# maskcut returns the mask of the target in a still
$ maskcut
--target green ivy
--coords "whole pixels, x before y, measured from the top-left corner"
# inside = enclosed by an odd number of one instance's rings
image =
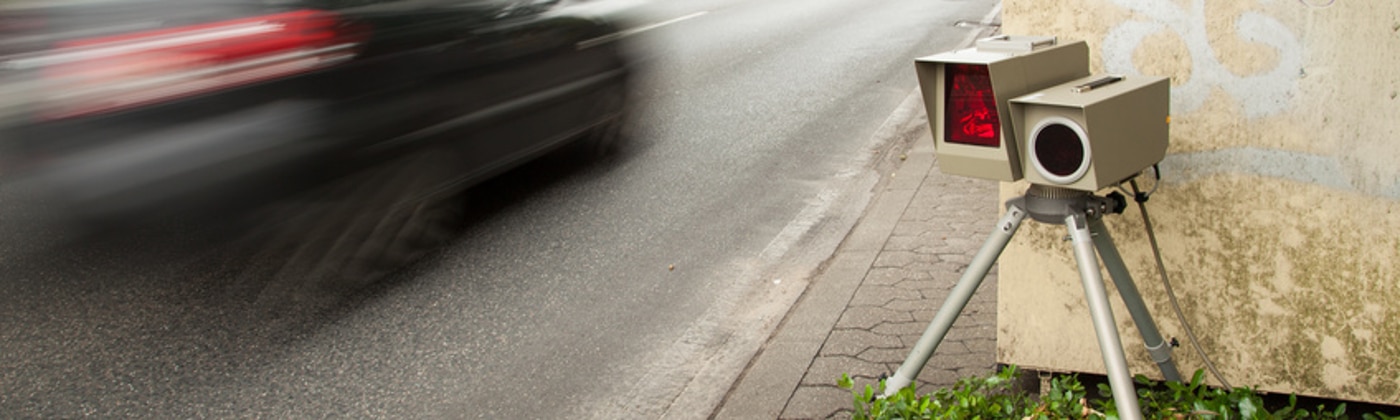
[[[857,391],[849,375],[842,375],[837,385],[852,391],[854,409],[852,416],[855,420],[876,419],[957,419],[980,420],[1007,419],[1118,419],[1108,384],[1099,384],[1097,396],[1090,396],[1076,375],[1057,375],[1050,380],[1050,388],[1037,397],[1013,390],[1012,386],[1020,374],[1015,366],[1009,366],[990,376],[961,378],[952,387],[939,389],[930,394],[918,396],[913,385],[904,388],[889,397],[878,398],[886,385],[880,380],[878,388],[868,385]],[[1152,419],[1272,420],[1277,419],[1348,419],[1345,403],[1329,409],[1320,405],[1314,409],[1297,406],[1297,396],[1291,396],[1288,405],[1272,411],[1266,410],[1262,399],[1254,389],[1245,387],[1225,390],[1208,387],[1203,382],[1203,371],[1197,370],[1189,383],[1170,382],[1158,383],[1140,375],[1136,377],[1139,404],[1145,418]],[[1381,413],[1366,413],[1360,417],[1364,420],[1400,420]]]

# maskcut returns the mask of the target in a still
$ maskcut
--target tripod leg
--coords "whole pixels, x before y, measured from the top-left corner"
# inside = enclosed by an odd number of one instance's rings
[[[1128,370],[1126,359],[1108,300],[1106,290],[1095,254],[1087,218],[1082,212],[1065,217],[1065,223],[1069,231],[1087,302],[1091,315],[1116,406],[1122,419],[1135,420],[1142,418],[1134,386]]]
[[[1101,258],[1129,312],[1143,338],[1146,347],[1153,360],[1158,366],[1166,380],[1180,382],[1182,379],[1172,358],[1172,351],[1160,333],[1114,243],[1111,236],[1100,219],[1089,222],[1089,229],[1093,237],[1094,244]]]
[[[1027,214],[1018,204],[1009,203],[1005,214],[997,223],[996,227],[970,263],[967,269],[956,284],[908,356],[893,376],[888,379],[882,396],[890,396],[912,383],[932,355],[1012,237]]]

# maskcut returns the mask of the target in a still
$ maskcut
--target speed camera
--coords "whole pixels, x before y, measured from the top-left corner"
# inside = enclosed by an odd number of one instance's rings
[[[1080,78],[1010,100],[1010,116],[1014,123],[1019,148],[1023,151],[1022,167],[1025,179],[1031,183],[1092,192],[1122,182],[1163,159],[1168,144],[1169,82],[1165,77],[1105,75]]]
[[[1087,45],[1083,42],[1061,43],[1054,37],[1001,36],[978,41],[975,47],[916,59],[916,68],[940,170],[947,174],[1009,182],[1023,179],[1032,184],[1021,197],[1006,201],[1006,211],[908,356],[887,384],[886,390],[898,390],[912,384],[1025,218],[1067,227],[1115,402],[1129,416],[1140,415],[1134,388],[1102,278],[1100,256],[1143,337],[1143,342],[1167,379],[1181,378],[1166,344],[1146,308],[1102,220],[1105,215],[1121,213],[1127,199],[1121,194],[1096,195],[1096,191],[1125,182],[1163,159],[1168,143],[1170,84],[1167,78],[1146,76],[1090,75]],[[1148,194],[1136,194],[1140,204]]]
[[[977,41],[974,47],[916,59],[916,71],[931,126],[940,169],[948,174],[1003,181],[1016,181],[1023,177],[1020,146],[1008,106],[1009,100],[1047,87],[1090,75],[1088,48],[1084,41],[1061,43],[1055,37],[1002,35]]]

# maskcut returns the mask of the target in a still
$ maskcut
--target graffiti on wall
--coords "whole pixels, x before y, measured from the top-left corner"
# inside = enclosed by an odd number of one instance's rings
[[[1276,49],[1278,60],[1272,69],[1256,74],[1242,76],[1234,74],[1220,61],[1218,53],[1211,43],[1206,24],[1206,6],[1204,0],[1192,0],[1188,9],[1184,10],[1171,0],[1113,0],[1117,4],[1151,20],[1128,20],[1111,29],[1104,38],[1103,55],[1105,69],[1112,73],[1141,74],[1132,60],[1133,53],[1147,37],[1169,30],[1182,40],[1189,52],[1191,66],[1188,80],[1176,80],[1173,89],[1173,112],[1188,112],[1199,108],[1213,89],[1221,89],[1240,100],[1247,118],[1255,118],[1273,115],[1284,111],[1297,89],[1297,81],[1303,60],[1302,49],[1296,35],[1278,20],[1258,12],[1244,12],[1235,23],[1236,35],[1245,40],[1262,44]]]
[[[1220,10],[1208,10],[1206,0],[1111,0],[1135,16],[1114,26],[1105,34],[1102,49],[1105,70],[1111,73],[1142,74],[1134,58],[1152,37],[1164,34],[1179,39],[1189,57],[1181,57],[1179,62],[1190,72],[1172,81],[1172,113],[1189,113],[1202,107],[1214,91],[1222,92],[1234,98],[1246,119],[1258,119],[1283,114],[1310,99],[1300,98],[1300,82],[1307,57],[1303,43],[1293,30],[1275,17],[1256,11],[1247,10],[1239,13],[1228,28],[1228,36],[1273,50],[1274,59],[1250,74],[1236,74],[1220,57],[1233,53],[1226,47],[1213,44],[1209,17]],[[1353,130],[1347,132],[1352,137],[1335,140],[1349,145],[1325,154],[1315,154],[1293,149],[1261,147],[1231,147],[1171,155],[1163,163],[1164,168],[1172,169],[1179,176],[1175,181],[1186,182],[1223,173],[1243,174],[1282,179],[1395,200],[1400,198],[1400,168],[1390,163],[1388,146]],[[1322,0],[1302,0],[1302,6],[1321,9],[1331,7],[1333,2]]]

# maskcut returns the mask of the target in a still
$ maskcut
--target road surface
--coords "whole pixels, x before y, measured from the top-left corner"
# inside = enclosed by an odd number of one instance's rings
[[[95,237],[74,237],[61,227],[25,222],[22,191],[0,191],[0,261],[0,417],[113,417],[706,418],[867,204],[892,144],[880,127],[915,88],[912,58],[953,48],[973,31],[954,22],[984,20],[996,4],[982,1],[694,0],[646,2],[627,38],[645,59],[631,140],[620,154],[590,163],[553,155],[476,189],[472,223],[453,244],[325,315],[288,324],[251,317],[224,265],[237,263],[206,226],[162,226]]]

